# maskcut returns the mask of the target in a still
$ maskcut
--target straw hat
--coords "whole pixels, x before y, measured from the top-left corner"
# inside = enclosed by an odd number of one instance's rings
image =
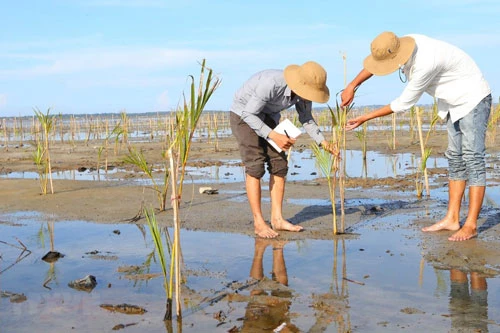
[[[309,61],[301,65],[290,65],[285,68],[284,73],[285,80],[290,89],[299,96],[310,101],[321,103],[326,103],[329,99],[329,88],[326,86],[327,74],[324,68],[314,61]]]
[[[363,65],[366,70],[375,75],[386,75],[395,71],[407,62],[415,48],[415,40],[411,37],[403,37],[399,38],[392,32],[383,32],[374,39],[371,44],[371,54],[365,58]]]

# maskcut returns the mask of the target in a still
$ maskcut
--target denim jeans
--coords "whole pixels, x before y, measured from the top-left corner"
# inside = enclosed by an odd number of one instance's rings
[[[469,114],[453,123],[448,115],[447,121],[448,137],[448,147],[445,156],[447,157],[449,166],[449,180],[467,180],[469,186],[486,186],[485,155],[485,139],[489,116],[491,109],[492,98],[490,94],[481,101]]]

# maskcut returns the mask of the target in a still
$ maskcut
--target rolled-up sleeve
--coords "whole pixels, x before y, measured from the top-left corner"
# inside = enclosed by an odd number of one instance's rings
[[[325,139],[319,127],[316,123],[312,115],[312,102],[306,101],[301,100],[295,104],[296,111],[298,112],[300,122],[303,126],[305,130],[314,141],[319,144]]]

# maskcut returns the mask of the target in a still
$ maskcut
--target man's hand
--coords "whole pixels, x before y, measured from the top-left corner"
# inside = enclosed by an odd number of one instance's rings
[[[340,153],[337,146],[334,143],[323,140],[321,143],[321,147],[325,150],[329,152],[333,155],[339,156],[340,154]]]
[[[286,135],[280,134],[273,130],[274,131],[271,131],[268,137],[274,141],[282,150],[288,150],[296,141],[296,139],[289,137]]]
[[[345,88],[342,92],[341,95],[341,107],[345,107],[349,105],[353,102],[354,96],[357,89],[362,83],[373,76],[373,74],[363,68],[359,73]]]
[[[347,121],[345,127],[346,131],[350,131],[358,127],[364,123],[365,122],[364,117],[360,116],[355,118],[354,118]]]
[[[345,107],[351,104],[354,98],[355,92],[354,88],[350,85],[349,85],[342,91],[341,96],[341,102],[340,106],[343,107]]]

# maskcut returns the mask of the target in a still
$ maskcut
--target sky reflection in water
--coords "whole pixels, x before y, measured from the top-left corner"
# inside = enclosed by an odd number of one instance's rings
[[[16,245],[18,238],[32,253],[12,266],[22,250],[3,243],[0,246],[2,257],[1,290],[27,295],[27,301],[13,304],[5,297],[1,299],[0,323],[6,331],[27,332],[36,327],[43,331],[63,331],[75,326],[76,331],[108,330],[118,323],[138,322],[136,326],[129,327],[126,331],[166,332],[162,320],[165,296],[161,277],[143,281],[130,280],[116,270],[121,266],[132,265],[147,267],[144,272],[157,273],[161,270],[156,260],[150,261],[150,266],[144,266],[154,249],[148,229],[131,224],[108,225],[82,221],[54,222],[54,249],[66,255],[51,265],[40,259],[50,248],[48,225],[51,219],[37,214],[22,214],[2,215],[0,227],[0,241]],[[449,316],[473,308],[489,317],[491,332],[498,328],[494,318],[500,318],[500,299],[491,296],[500,293],[499,278],[487,278],[487,291],[482,293],[488,304],[473,304],[474,298],[452,290],[449,271],[438,270],[422,261],[414,231],[396,227],[400,223],[407,223],[419,217],[413,214],[384,217],[384,221],[374,220],[355,229],[358,236],[347,240],[328,241],[314,240],[293,241],[283,244],[270,242],[265,250],[262,261],[262,270],[265,277],[272,279],[274,247],[284,244],[283,255],[289,289],[294,296],[286,300],[293,315],[289,320],[304,332],[317,325],[322,314],[317,302],[342,302],[345,312],[340,314],[344,323],[332,321],[326,325],[330,331],[348,323],[359,332],[382,332],[405,328],[422,331],[448,331],[452,322]],[[187,275],[186,286],[197,296],[184,308],[183,332],[198,332],[202,328],[208,331],[226,331],[233,326],[242,324],[239,320],[250,305],[245,302],[228,302],[224,299],[211,305],[199,302],[204,297],[212,297],[216,291],[225,290],[230,283],[248,281],[256,243],[254,238],[241,235],[183,230],[181,234],[183,255],[186,269],[191,273]],[[141,317],[112,314],[98,307],[103,303],[128,303],[145,307],[149,311]],[[95,275],[99,285],[90,293],[77,291],[67,286],[70,280],[80,278],[88,274]],[[227,322],[218,327],[213,314],[223,310],[228,315]],[[249,296],[249,290],[243,289],[240,294]],[[89,254],[97,249],[99,256]],[[43,287],[48,277],[53,277],[50,281]]]

